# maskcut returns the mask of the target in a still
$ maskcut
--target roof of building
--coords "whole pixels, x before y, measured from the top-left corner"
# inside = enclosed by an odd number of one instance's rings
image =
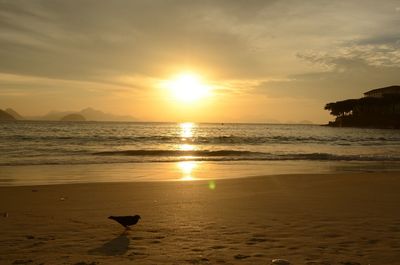
[[[379,88],[368,91],[363,94],[366,95],[372,94],[378,92],[386,93],[390,93],[395,92],[395,93],[399,92],[400,94],[400,86],[389,86],[387,87]]]

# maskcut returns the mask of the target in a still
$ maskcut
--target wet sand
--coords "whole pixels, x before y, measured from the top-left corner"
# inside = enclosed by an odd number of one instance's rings
[[[279,258],[288,260],[293,264],[386,264],[400,264],[400,173],[356,173],[358,174],[283,175],[209,181],[141,182],[77,184],[13,187],[0,187],[0,264],[205,264],[270,264],[272,259]],[[126,231],[118,224],[106,218],[110,215],[129,215],[140,214],[142,218],[130,231]]]

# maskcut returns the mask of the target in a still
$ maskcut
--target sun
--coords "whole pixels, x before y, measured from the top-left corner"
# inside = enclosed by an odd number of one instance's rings
[[[188,72],[184,72],[186,73],[182,73],[167,81],[166,81],[164,86],[168,89],[174,98],[179,101],[185,103],[191,103],[202,99],[209,96],[211,93],[211,87],[203,83],[203,82],[200,76],[196,74]]]

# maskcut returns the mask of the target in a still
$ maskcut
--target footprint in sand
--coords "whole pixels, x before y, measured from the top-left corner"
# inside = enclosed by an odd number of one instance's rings
[[[226,247],[227,246],[218,245],[210,247],[212,249],[218,250],[219,249],[225,249]]]
[[[307,265],[330,265],[332,264],[328,262],[324,262],[322,261],[323,262],[310,261],[305,263]]]
[[[253,245],[259,243],[265,242],[268,240],[264,237],[266,236],[262,234],[254,234],[252,238],[250,238],[246,244],[249,245]]]
[[[252,257],[248,255],[238,254],[234,256],[235,259],[240,260],[245,259],[250,257]]]
[[[379,243],[379,240],[377,239],[371,239],[366,242],[371,245]]]
[[[196,259],[190,259],[185,261],[191,264],[198,264],[207,263],[207,264],[209,263],[209,259],[205,258],[200,258]]]
[[[151,229],[153,230],[146,230],[146,232],[153,233],[157,233],[161,231],[157,230]]]
[[[252,238],[248,241],[256,243],[262,242],[266,242],[268,240],[264,238]]]
[[[190,249],[194,252],[202,252],[203,250],[198,248],[197,248]]]
[[[142,240],[145,238],[141,237],[132,237],[129,239],[134,240]]]
[[[16,260],[11,264],[15,265],[28,264],[33,262],[34,261],[30,259],[28,260]]]
[[[78,262],[73,265],[98,265],[99,263],[94,261],[89,263],[90,262],[85,262],[81,261],[83,262]]]

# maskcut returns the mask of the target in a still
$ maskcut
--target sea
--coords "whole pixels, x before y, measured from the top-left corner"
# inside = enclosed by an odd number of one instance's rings
[[[317,125],[276,124],[190,123],[90,122],[22,121],[0,123],[0,186],[17,185],[37,185],[91,182],[189,180],[214,179],[286,174],[391,171],[400,170],[400,130],[348,128],[335,128]]]

